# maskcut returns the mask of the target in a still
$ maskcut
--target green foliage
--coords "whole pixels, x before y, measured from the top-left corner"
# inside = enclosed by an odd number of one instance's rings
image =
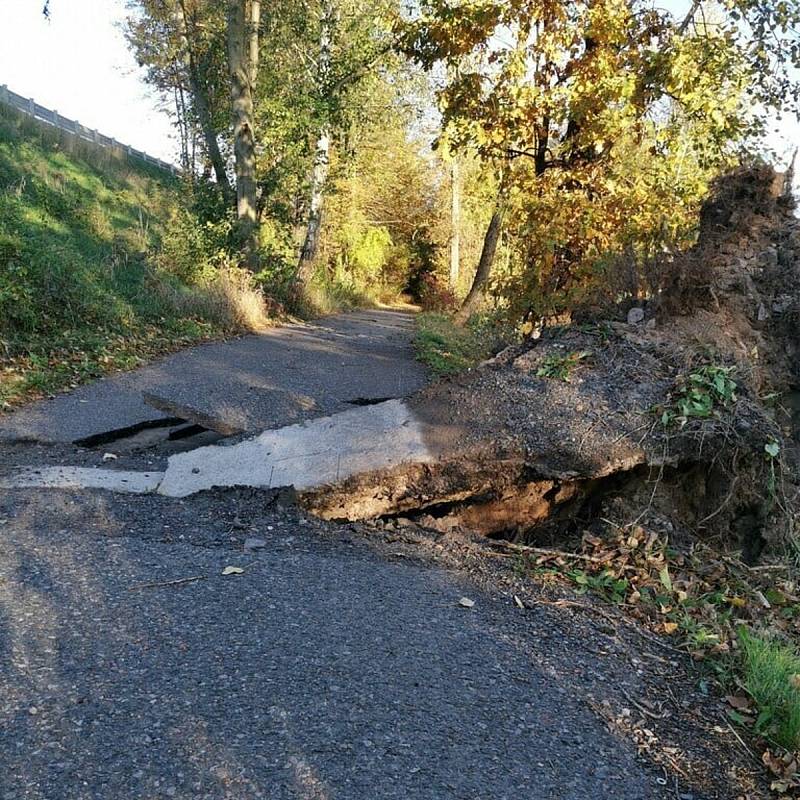
[[[590,591],[603,597],[606,601],[618,604],[623,603],[630,588],[629,582],[624,578],[617,578],[609,569],[596,574],[588,573],[579,569],[567,572],[567,576],[575,583],[577,594],[583,594]]]
[[[241,327],[242,312],[235,305],[248,306],[248,320],[259,316],[254,306],[262,301],[219,271],[227,229],[224,223],[202,225],[184,201],[192,199],[171,174],[131,161],[31,120],[2,106],[0,110],[0,324],[1,402],[81,381],[127,362],[135,353],[161,352],[173,346]]]
[[[774,638],[763,636],[741,629],[739,635],[742,657],[742,679],[744,686],[760,710],[756,725],[758,730],[778,744],[790,750],[800,748],[800,655],[795,648]]]
[[[562,355],[555,353],[548,355],[544,360],[541,366],[537,369],[536,376],[560,380],[564,382],[569,382],[573,373],[580,363],[592,354],[587,351],[573,352]]]
[[[481,329],[477,320],[465,327],[457,327],[450,317],[444,314],[432,312],[420,314],[417,320],[417,329],[414,342],[418,359],[431,368],[436,374],[443,375],[459,372],[474,366],[489,356],[491,352],[492,340]]]
[[[737,383],[733,379],[736,368],[707,364],[693,371],[679,382],[675,398],[671,406],[663,410],[661,417],[662,424],[666,426],[673,424],[684,425],[692,418],[706,419],[717,413],[720,407],[729,408],[736,400]]]
[[[446,65],[447,79],[439,97],[444,116],[440,141],[452,149],[476,153],[488,173],[496,175],[505,209],[505,240],[489,291],[514,319],[556,318],[605,294],[611,303],[650,289],[644,265],[655,255],[691,244],[697,210],[717,172],[732,164],[744,144],[755,140],[764,127],[747,95],[758,85],[774,98],[790,96],[789,82],[754,69],[756,52],[770,53],[777,65],[800,58],[800,48],[786,49],[779,36],[798,15],[798,4],[728,3],[716,11],[694,6],[695,16],[683,19],[638,0],[566,3],[559,0],[491,0],[453,4],[445,0],[427,0],[404,29],[406,50],[426,68]],[[760,19],[748,32],[740,23],[742,19]]]
[[[153,249],[152,261],[161,270],[187,284],[196,284],[209,279],[222,267],[226,266],[231,259],[233,222],[231,213],[216,221],[210,220],[204,222],[189,207],[177,205],[170,209],[168,217],[164,220],[160,240],[157,247]]]

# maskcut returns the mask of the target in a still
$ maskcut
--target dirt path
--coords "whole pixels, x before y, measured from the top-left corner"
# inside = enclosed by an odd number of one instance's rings
[[[694,798],[650,762],[638,759],[635,741],[612,733],[591,707],[605,698],[640,692],[639,659],[590,624],[555,615],[545,606],[521,609],[512,597],[407,545],[402,535],[365,536],[361,530],[309,518],[268,491],[214,490],[182,500],[152,495],[124,495],[94,490],[17,489],[0,492],[0,798],[130,800],[145,798],[403,800],[509,800]],[[38,430],[41,440],[69,425],[69,437],[136,424],[135,392],[151,379],[196,404],[243,399],[258,379],[258,419],[276,425],[333,410],[356,399],[394,395],[420,384],[425,374],[411,361],[409,318],[372,312],[328,321],[311,332],[291,329],[254,340],[197,348],[130,376],[119,376],[4,419],[5,431]],[[62,433],[55,444],[0,443],[3,462],[100,464],[105,447],[118,449],[117,467],[163,461],[164,451],[195,439],[140,438],[148,432],[93,449],[79,449]],[[299,395],[315,398],[307,408],[295,401]],[[269,399],[290,397],[291,403],[271,405]],[[222,575],[230,565],[243,572]]]

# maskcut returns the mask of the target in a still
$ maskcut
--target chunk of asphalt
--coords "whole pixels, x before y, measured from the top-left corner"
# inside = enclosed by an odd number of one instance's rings
[[[211,415],[198,409],[161,395],[150,392],[142,392],[142,398],[146,404],[162,412],[203,427],[226,436],[235,435],[244,432],[245,426],[233,419],[233,411],[228,418]]]
[[[230,446],[210,446],[171,456],[158,492],[167,496],[182,497],[213,487],[242,486],[265,488],[292,486],[299,491],[335,483],[357,474],[386,469],[406,462],[431,463],[436,457],[426,444],[425,427],[403,400],[391,400],[380,404],[354,408],[334,415],[266,432],[257,437]]]
[[[0,489],[29,488],[86,489],[102,489],[119,492],[142,494],[152,492],[156,490],[163,476],[162,472],[136,472],[106,469],[65,466],[53,466],[51,467],[29,467],[21,469],[12,474],[0,477]]]

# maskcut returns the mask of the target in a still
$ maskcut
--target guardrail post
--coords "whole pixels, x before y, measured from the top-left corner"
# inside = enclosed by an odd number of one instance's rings
[[[99,137],[97,129],[92,129],[91,134],[93,142],[98,143],[99,141]]]
[[[29,98],[28,103],[28,109],[30,114],[35,117],[35,101],[33,98]]]
[[[0,88],[0,101],[5,102],[3,103],[9,104],[9,94],[7,85],[3,84]]]

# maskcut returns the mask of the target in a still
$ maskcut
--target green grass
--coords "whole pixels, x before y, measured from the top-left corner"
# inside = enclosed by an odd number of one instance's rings
[[[170,263],[172,249],[164,246],[185,241],[185,231],[175,229],[175,218],[188,219],[179,180],[161,169],[83,141],[0,105],[0,409],[31,397],[64,389],[109,370],[134,366],[142,360],[193,341],[223,335],[226,329],[202,285],[186,285],[186,276]]]
[[[742,651],[742,682],[758,707],[759,713],[757,728],[776,743],[790,750],[800,748],[800,655],[794,647],[771,638],[761,636],[742,630],[739,639]]]
[[[472,367],[489,357],[495,344],[494,338],[484,329],[475,323],[462,327],[456,326],[448,315],[436,312],[426,312],[417,316],[417,327],[414,342],[417,358],[439,375],[452,374]]]

